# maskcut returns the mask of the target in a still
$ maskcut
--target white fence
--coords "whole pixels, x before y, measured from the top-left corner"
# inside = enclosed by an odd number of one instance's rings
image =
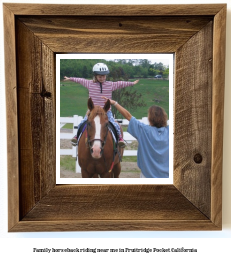
[[[72,117],[60,117],[60,129],[67,123],[72,123],[73,125],[73,129],[71,133],[60,133],[60,139],[66,139],[71,140],[73,137],[77,132],[77,127],[83,118],[82,116],[75,115]],[[76,157],[77,153],[77,147],[73,146],[72,145],[72,149],[60,149],[60,155],[72,155],[72,157]],[[125,132],[123,133],[124,137],[124,140],[129,143],[137,139],[134,138],[134,137],[127,132]],[[123,156],[136,156],[137,154],[137,150],[126,150],[125,148]],[[78,163],[78,159],[77,158],[76,165],[76,173],[81,173],[81,171],[80,167]],[[119,120],[120,124],[123,125],[128,125],[129,122],[126,120]],[[140,120],[140,121],[146,124],[148,124],[148,122],[147,117],[145,117]]]

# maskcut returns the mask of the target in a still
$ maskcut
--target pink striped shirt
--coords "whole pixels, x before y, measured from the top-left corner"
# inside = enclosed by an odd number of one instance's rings
[[[70,77],[70,80],[78,83],[82,85],[88,89],[89,91],[89,97],[91,97],[94,104],[94,105],[98,105],[102,107],[104,107],[105,101],[102,97],[101,99],[102,96],[108,97],[106,98],[112,99],[112,91],[130,86],[132,86],[135,84],[132,82],[120,81],[116,82],[106,81],[103,83],[102,84],[102,94],[101,92],[100,83],[98,82],[93,82],[93,80],[89,80],[82,78],[80,78]]]

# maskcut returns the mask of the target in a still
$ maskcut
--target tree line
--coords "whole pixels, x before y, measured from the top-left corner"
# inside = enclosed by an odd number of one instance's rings
[[[65,76],[72,77],[79,77],[84,78],[91,79],[93,75],[92,69],[95,64],[99,62],[106,63],[111,73],[107,76],[107,80],[126,80],[136,78],[146,78],[153,77],[160,74],[163,78],[168,78],[169,74],[169,67],[164,65],[160,62],[161,63],[154,63],[152,64],[149,60],[145,59],[135,59],[137,60],[131,59],[128,60],[124,59],[120,59],[109,61],[101,59],[102,60],[88,59],[60,59],[60,75],[61,81]]]

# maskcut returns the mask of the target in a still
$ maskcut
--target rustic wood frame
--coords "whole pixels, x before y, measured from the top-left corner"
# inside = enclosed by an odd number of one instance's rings
[[[6,82],[8,162],[8,228],[9,232],[41,231],[154,230],[222,230],[222,199],[221,194],[222,174],[223,111],[224,89],[226,17],[226,4],[190,5],[75,5],[3,4],[4,14],[4,27]],[[55,53],[71,52],[90,53],[99,53],[103,44],[103,53],[175,53],[175,99],[174,160],[174,185],[55,185]]]

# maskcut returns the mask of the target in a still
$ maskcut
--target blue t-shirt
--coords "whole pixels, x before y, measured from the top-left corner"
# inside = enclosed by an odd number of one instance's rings
[[[138,140],[138,144],[137,163],[142,172],[146,178],[169,178],[169,126],[159,128],[152,126],[144,124],[139,121],[134,117],[132,117],[129,123],[128,129],[127,131]]]

